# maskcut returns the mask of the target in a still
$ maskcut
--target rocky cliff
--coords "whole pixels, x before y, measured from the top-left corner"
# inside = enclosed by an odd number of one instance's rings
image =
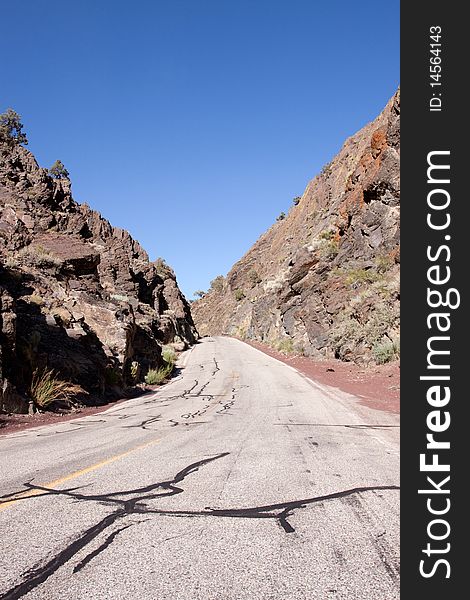
[[[386,362],[398,356],[399,308],[399,205],[400,97],[398,91],[378,117],[346,141],[338,155],[307,186],[301,198],[296,198],[288,214],[269,229],[231,270],[225,278],[218,277],[204,297],[193,304],[192,310],[196,325],[201,334],[229,334],[269,343],[287,352],[293,351],[316,357],[334,357],[344,360]]]
[[[0,409],[21,411],[27,408],[28,392],[34,372],[52,370],[63,380],[73,384],[83,403],[93,403],[121,394],[123,389],[140,382],[148,369],[161,365],[162,345],[172,344],[179,350],[194,342],[197,336],[188,304],[178,288],[174,272],[161,260],[152,263],[143,249],[126,231],[114,227],[94,210],[73,200],[68,178],[51,176],[47,170],[39,167],[32,154],[16,142],[0,141]]]

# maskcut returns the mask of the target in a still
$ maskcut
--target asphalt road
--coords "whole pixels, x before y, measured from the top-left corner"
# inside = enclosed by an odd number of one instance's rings
[[[182,357],[180,375],[154,394],[121,403],[101,414],[0,437],[0,599],[30,598],[49,600],[168,599],[197,600],[338,599],[391,600],[399,597],[399,513],[398,417],[361,406],[355,397],[313,382],[284,364],[237,340],[226,338],[206,338]]]

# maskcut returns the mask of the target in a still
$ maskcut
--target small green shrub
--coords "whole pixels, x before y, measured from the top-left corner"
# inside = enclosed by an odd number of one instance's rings
[[[320,172],[322,174],[320,175],[328,176],[331,172],[331,162],[324,164]]]
[[[343,269],[341,271],[345,276],[345,283],[349,285],[354,285],[364,283],[373,283],[378,281],[382,279],[382,275],[373,269],[353,268]]]
[[[343,359],[351,351],[357,348],[367,348],[372,349],[388,337],[392,337],[399,326],[399,307],[395,304],[384,302],[377,293],[373,284],[349,301],[346,309],[339,313],[329,331],[329,339],[339,358]]]
[[[174,275],[174,272],[172,268],[167,264],[163,258],[159,257],[154,261],[153,265],[154,265],[158,275],[159,275],[164,279],[170,277]]]
[[[390,340],[386,340],[375,344],[372,349],[372,353],[376,362],[379,364],[384,364],[389,362],[399,357],[400,353],[399,343],[395,341]]]
[[[332,240],[334,236],[334,230],[330,229],[326,229],[322,231],[321,231],[319,235],[318,234],[318,239],[323,240]]]
[[[165,364],[157,369],[150,369],[144,379],[146,384],[151,385],[160,384],[164,382],[172,372],[174,368],[176,362],[177,356],[175,350],[169,346],[165,346],[162,351],[162,357]]]
[[[210,285],[211,289],[217,292],[222,292],[224,287],[225,278],[221,275],[219,275],[211,281]]]
[[[236,330],[235,335],[241,339],[244,340],[247,338],[247,327],[245,326],[238,326]]]
[[[199,298],[203,298],[205,296],[206,292],[202,290],[198,290],[194,292],[193,295]]]
[[[164,378],[161,377],[157,369],[149,369],[148,373],[147,374],[144,378],[145,383],[149,385],[153,385],[161,382]]]
[[[68,400],[70,396],[84,390],[79,386],[59,379],[55,371],[45,369],[41,370],[37,369],[33,372],[33,376],[29,391],[30,396],[36,406],[41,409],[47,408],[50,404],[59,399]]]
[[[62,162],[60,160],[56,160],[52,166],[49,170],[49,173],[53,178],[58,179],[68,179],[69,177],[69,173]]]
[[[277,218],[276,220],[279,222],[280,221],[284,220],[286,218],[286,214],[283,212],[281,212]]]
[[[241,289],[237,289],[235,292],[235,298],[237,302],[242,300],[246,297],[245,292]]]
[[[170,346],[167,346],[162,349],[162,357],[165,362],[165,363],[173,365],[176,363],[177,357],[175,350]]]
[[[294,206],[296,206],[300,203],[301,199],[301,196],[297,196],[293,198],[293,202]]]
[[[150,369],[144,379],[148,385],[154,385],[163,383],[166,378],[170,375],[173,370],[174,364],[167,364],[157,369]]]
[[[321,244],[318,250],[320,257],[325,260],[330,260],[334,259],[337,255],[339,250],[339,242],[334,239],[323,239]]]
[[[391,269],[395,263],[395,262],[392,256],[385,254],[383,254],[376,257],[375,262],[377,266],[377,271],[380,273],[384,273]]]
[[[279,340],[276,345],[276,349],[281,352],[286,354],[290,354],[294,351],[294,347],[293,340],[289,338],[284,338],[286,339]]]

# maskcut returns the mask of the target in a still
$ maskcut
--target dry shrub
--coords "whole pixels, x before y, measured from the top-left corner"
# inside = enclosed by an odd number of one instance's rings
[[[144,379],[148,385],[161,384],[171,373],[173,369],[174,364],[167,364],[157,369],[150,369]]]
[[[68,401],[73,396],[83,392],[83,389],[79,386],[70,382],[59,379],[56,372],[52,370],[44,369],[41,370],[37,369],[34,372],[29,392],[31,398],[36,406],[41,409],[48,408],[55,400],[63,400]]]
[[[61,264],[61,260],[56,256],[52,254],[42,246],[38,245],[36,246],[30,245],[25,247],[24,247],[17,253],[16,258],[21,262],[28,265],[40,268],[58,268]]]
[[[157,369],[150,369],[144,379],[147,384],[150,385],[160,384],[164,382],[172,372],[174,368],[176,362],[177,356],[173,348],[168,346],[163,349],[162,356],[165,364]]]

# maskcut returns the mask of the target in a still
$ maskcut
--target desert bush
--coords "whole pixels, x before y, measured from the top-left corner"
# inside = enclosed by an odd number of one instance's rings
[[[322,231],[321,231],[319,235],[318,234],[318,239],[323,240],[332,240],[334,237],[334,230],[330,229],[326,229]]]
[[[347,351],[361,346],[372,349],[392,332],[398,329],[399,319],[399,308],[382,300],[373,289],[360,294],[351,300],[347,309],[340,314],[330,330],[330,341],[341,359]],[[374,301],[373,310],[364,313],[364,305]]]
[[[49,173],[53,178],[58,179],[68,179],[69,177],[69,173],[62,162],[60,160],[56,160],[49,170]]]
[[[373,283],[379,281],[383,276],[374,269],[352,268],[345,268],[338,271],[345,276],[345,283],[349,285],[355,285],[363,283]]]
[[[375,344],[372,349],[372,353],[375,360],[378,364],[384,364],[389,362],[399,357],[400,351],[399,342],[387,339],[389,340],[382,341]]]
[[[286,217],[285,213],[283,212],[281,212],[277,218],[276,220],[279,222],[280,221],[284,220]]]
[[[219,275],[210,282],[210,285],[211,289],[217,292],[221,292],[223,290],[224,286],[225,278],[221,275]]]
[[[253,270],[249,272],[248,278],[252,287],[255,287],[259,282],[260,284],[262,280],[259,274],[256,270]]]
[[[293,198],[293,202],[294,206],[296,206],[300,203],[301,199],[301,196],[297,196]]]
[[[146,384],[150,385],[161,384],[171,373],[173,369],[174,364],[167,364],[157,369],[150,369],[144,379]]]
[[[58,268],[61,264],[60,259],[52,254],[43,247],[39,245],[35,246],[26,246],[17,252],[16,258],[24,264],[41,268]]]
[[[161,277],[166,278],[174,275],[174,272],[172,268],[167,264],[163,258],[159,257],[153,263],[155,267],[157,272]]]
[[[245,326],[241,326],[241,325],[236,328],[235,335],[241,339],[244,340],[247,338],[247,327]]]
[[[294,351],[294,347],[293,340],[289,338],[285,338],[281,340],[279,340],[276,344],[276,349],[281,352],[285,354],[288,354],[293,352]]]
[[[145,383],[149,385],[153,385],[161,382],[164,378],[159,375],[159,370],[155,369],[149,369],[145,377],[144,378]]]
[[[148,385],[152,385],[159,384],[163,382],[165,378],[162,368],[158,369],[150,369],[144,379],[145,381]]]
[[[198,298],[203,298],[205,296],[206,292],[202,290],[197,290],[192,294]]]
[[[4,267],[9,270],[14,270],[18,268],[20,266],[18,261],[16,257],[10,256],[9,256],[5,259],[4,263]]]
[[[177,358],[177,356],[175,351],[171,346],[167,346],[162,349],[162,357],[165,362],[165,363],[170,364],[174,366],[176,362]]]
[[[391,269],[395,262],[394,258],[388,254],[381,254],[375,258],[375,262],[377,267],[377,271],[380,273],[384,273]]]
[[[37,369],[33,372],[33,376],[29,391],[29,394],[35,405],[40,409],[44,409],[48,407],[56,400],[69,400],[71,396],[83,391],[81,387],[66,381],[60,380],[55,371],[46,369],[41,370]]]
[[[339,242],[334,239],[327,239],[323,238],[318,250],[320,257],[325,260],[330,260],[334,259],[337,255],[339,250]]]
[[[150,369],[144,379],[147,384],[150,385],[160,384],[164,382],[172,372],[174,368],[176,362],[177,356],[175,350],[171,347],[167,346],[162,349],[162,356],[164,363],[162,366],[157,369]]]
[[[242,300],[246,297],[245,292],[241,289],[237,289],[235,292],[235,298],[237,302]]]

